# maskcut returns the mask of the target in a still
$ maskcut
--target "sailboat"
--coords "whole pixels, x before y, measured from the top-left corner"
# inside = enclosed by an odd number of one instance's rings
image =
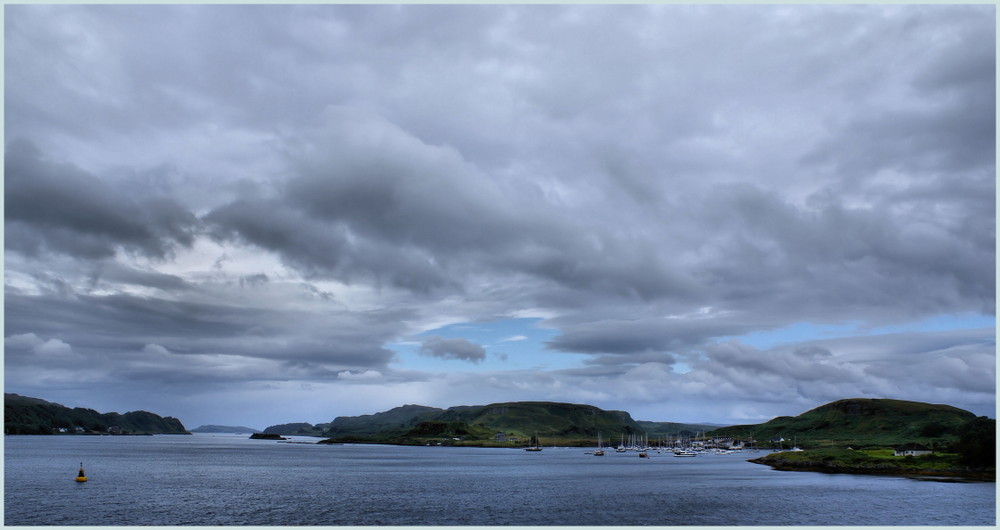
[[[603,456],[604,454],[600,431],[598,434],[598,443],[597,448],[593,453],[594,456]]]
[[[524,449],[527,451],[541,451],[542,449],[540,442],[537,436],[537,432],[536,431],[534,438],[534,444]]]
[[[615,452],[620,452],[618,453],[626,452],[626,449],[624,445],[624,434],[622,434],[622,439],[620,444],[615,450]]]

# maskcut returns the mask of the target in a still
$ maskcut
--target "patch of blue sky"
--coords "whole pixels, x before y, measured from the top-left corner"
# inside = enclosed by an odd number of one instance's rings
[[[558,334],[558,330],[539,327],[540,318],[515,318],[483,322],[468,322],[451,324],[415,335],[404,341],[386,345],[396,353],[402,368],[435,371],[481,371],[543,369],[549,370],[576,367],[581,363],[578,356],[547,350],[544,343]],[[486,353],[484,360],[475,363],[463,360],[435,358],[421,353],[422,341],[434,336],[445,338],[460,338],[483,347]]]
[[[961,330],[994,328],[996,324],[995,315],[969,314],[945,314],[936,316],[919,321],[894,325],[873,328],[867,333],[872,335],[923,331],[927,332]]]
[[[878,335],[897,333],[932,332],[972,329],[979,329],[995,327],[995,316],[971,314],[945,314],[905,323],[874,327],[865,326],[863,321],[853,321],[837,324],[817,324],[809,322],[799,322],[779,329],[758,331],[739,336],[718,337],[717,342],[735,340],[762,350],[769,349],[781,345],[846,337]]]
[[[716,342],[724,342],[730,340],[735,340],[761,350],[769,349],[779,345],[802,342],[851,336],[857,335],[861,322],[853,321],[848,323],[836,324],[816,324],[808,322],[799,322],[779,329],[755,331],[741,336],[730,336],[718,338]]]

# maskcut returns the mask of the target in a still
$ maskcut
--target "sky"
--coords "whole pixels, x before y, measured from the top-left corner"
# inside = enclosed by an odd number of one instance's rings
[[[291,422],[321,423],[410,404],[442,407],[536,400],[590,404],[645,420],[739,424],[798,414],[840,398],[886,398],[948,404],[995,418],[996,18],[994,5],[651,5],[104,5],[7,5],[4,9],[4,391],[102,411],[146,410],[180,419],[189,429],[206,424],[265,426]]]

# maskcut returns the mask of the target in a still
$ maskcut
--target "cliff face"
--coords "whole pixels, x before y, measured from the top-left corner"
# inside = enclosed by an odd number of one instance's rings
[[[62,405],[15,394],[4,394],[4,421],[6,434],[108,433],[119,434],[190,434],[178,419],[171,417],[163,417],[147,411],[134,411],[121,414],[116,412],[100,413],[92,409],[78,408],[71,409]]]

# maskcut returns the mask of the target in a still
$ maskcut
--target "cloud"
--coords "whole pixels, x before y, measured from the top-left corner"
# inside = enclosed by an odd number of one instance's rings
[[[37,355],[49,357],[64,357],[73,353],[72,349],[70,345],[58,339],[49,339],[49,340],[38,346],[34,349]]]
[[[212,355],[268,359],[278,361],[299,361],[346,368],[383,367],[394,355],[381,344],[397,330],[392,323],[377,324],[372,321],[381,318],[373,314],[352,314],[344,312],[319,316],[304,311],[292,316],[287,309],[276,311],[262,307],[239,308],[221,304],[184,302],[122,295],[106,296],[79,296],[63,299],[8,295],[6,302],[6,328],[15,335],[35,324],[46,333],[63,333],[81,348],[102,352],[103,356],[111,358],[141,349],[144,345],[153,344],[185,356]],[[124,327],[132,330],[127,336],[114,331]],[[44,322],[38,321],[41,314],[50,315]],[[317,331],[324,325],[329,327],[323,332]],[[271,377],[283,377],[279,371]]]
[[[345,380],[368,381],[382,379],[382,375],[379,371],[372,370],[359,371],[361,372],[345,371],[337,373],[337,378]]]
[[[33,333],[24,333],[5,337],[4,342],[5,349],[12,352],[14,356],[18,357],[17,352],[29,352],[34,355],[34,360],[28,362],[45,362],[51,360],[59,360],[72,361],[81,359],[69,344],[57,338],[52,338],[45,340]]]
[[[143,347],[142,352],[147,354],[163,356],[164,355],[169,355],[170,352],[162,346],[157,344],[148,344]]]
[[[191,245],[197,225],[196,218],[173,200],[159,197],[150,197],[137,201],[118,192],[100,179],[68,164],[59,164],[43,159],[40,151],[24,140],[8,143],[5,158],[5,218],[10,227],[6,241],[7,248],[32,254],[47,250],[89,259],[113,257],[119,247],[162,259],[175,245]]]
[[[5,337],[5,347],[13,349],[32,349],[44,343],[42,339],[33,333],[24,333],[22,334],[17,334]]]
[[[697,369],[690,376],[735,392],[764,396],[770,392],[776,398],[793,395],[819,404],[849,396],[874,397],[890,395],[900,399],[924,401],[928,395],[963,395],[962,401],[977,403],[992,399],[995,389],[995,341],[990,330],[965,330],[961,331],[904,333],[841,338],[782,346],[761,350],[733,341],[706,348],[702,357],[693,363]]]
[[[438,336],[434,336],[424,340],[420,348],[420,353],[423,355],[445,359],[451,359],[467,361],[477,363],[485,359],[486,353],[484,348],[465,339],[459,338],[443,338]]]
[[[256,274],[241,276],[239,282],[241,287],[253,287],[265,285],[269,282],[269,278],[266,274],[258,273]]]
[[[87,381],[134,377],[164,394],[216,395],[214,384],[251,397],[257,383],[301,397],[303,381],[334,396],[338,382],[373,404],[397,392],[443,405],[497,398],[584,400],[656,413],[696,411],[728,418],[793,412],[845,394],[947,400],[989,410],[992,345],[966,334],[866,336],[866,329],[948,315],[995,314],[995,22],[991,6],[675,6],[671,5],[285,6],[14,6],[6,10],[5,305],[7,382],[47,381],[46,392],[73,383],[32,349],[66,353],[91,363]],[[505,368],[527,359],[546,370],[427,373],[397,369],[391,345],[449,324],[496,321],[535,315],[550,337],[538,351],[524,352],[531,340],[518,340]],[[738,337],[809,323],[818,327],[857,322],[855,340],[802,342],[755,350]],[[515,342],[518,331],[423,342],[423,355],[480,363],[487,344]]]

